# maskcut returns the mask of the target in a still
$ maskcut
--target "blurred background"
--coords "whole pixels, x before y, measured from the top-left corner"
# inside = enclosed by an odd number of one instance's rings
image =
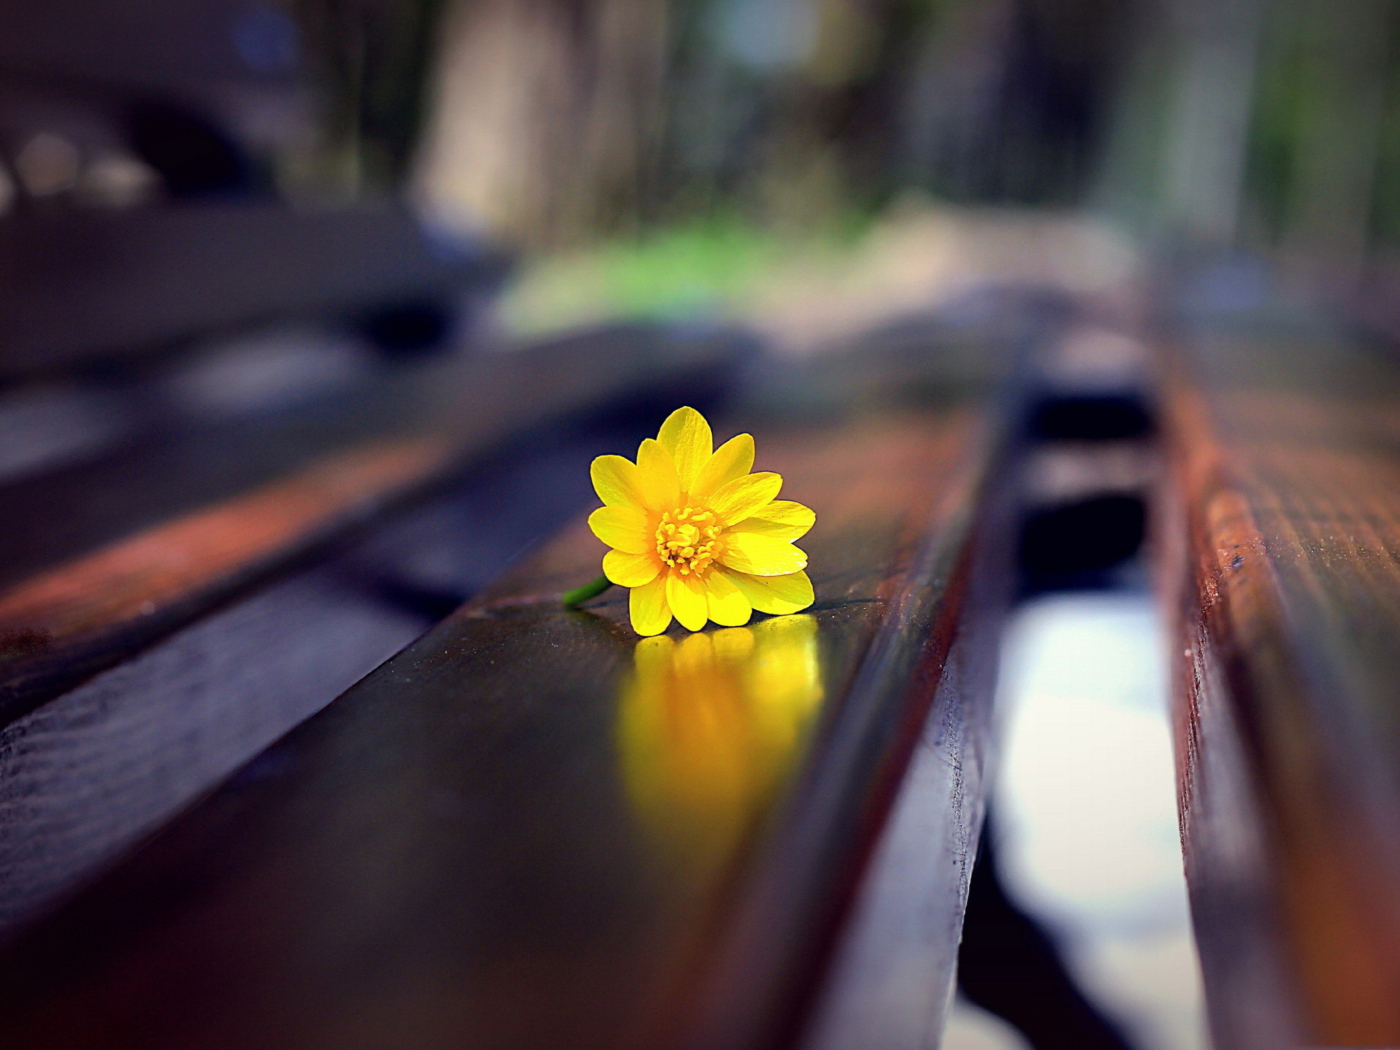
[[[960,269],[1038,271],[1092,286],[1126,265],[1053,222],[1084,211],[1156,253],[1246,248],[1328,295],[1384,315],[1400,223],[1400,83],[1395,5],[1386,0],[468,0],[133,0],[129,3],[4,1],[0,51],[0,213],[150,209],[188,198],[258,199],[310,210],[397,199],[437,226],[510,251],[524,278],[502,305],[508,324],[540,329],[613,310],[651,313],[784,297],[773,286],[849,283],[851,254],[870,247],[897,272],[914,245],[939,247],[917,276],[923,287],[958,280]]]
[[[631,319],[740,319],[780,351],[801,352],[905,311],[971,310],[977,291],[996,286],[1050,288],[1128,311],[1163,273],[1198,272],[1204,300],[1251,300],[1281,288],[1386,334],[1400,331],[1400,10],[1398,0],[111,0],[0,0],[0,482],[79,460],[161,418],[233,416],[289,404],[378,375],[387,362]],[[1130,501],[1112,578],[1044,564],[1007,642],[1003,680],[1006,756],[993,807],[1001,880],[995,905],[1048,931],[1060,968],[1120,1045],[1167,1049],[1204,1046],[1196,971],[1180,874],[1158,620],[1136,557],[1151,466],[1150,422],[1128,434],[1127,471],[1093,466],[1086,493]],[[1011,1027],[963,1000],[947,1048],[1027,1046]]]

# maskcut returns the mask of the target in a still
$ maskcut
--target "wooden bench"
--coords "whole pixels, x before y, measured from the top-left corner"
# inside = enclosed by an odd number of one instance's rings
[[[1215,1044],[1221,1050],[1291,1046],[1398,1046],[1400,1037],[1400,770],[1396,715],[1400,684],[1400,369],[1390,353],[1320,329],[1265,324],[1256,320],[1204,327],[1183,337],[1166,385],[1165,416],[1173,468],[1157,530],[1175,625],[1176,722],[1186,868]]]
[[[0,487],[11,527],[4,550],[8,644],[0,668],[5,724],[0,729],[0,927],[18,921],[129,842],[168,817],[415,637],[499,572],[500,564],[586,503],[588,453],[608,450],[596,421],[647,396],[673,399],[675,383],[713,398],[745,341],[721,330],[671,337],[660,328],[605,330],[537,346],[371,374],[361,387],[271,413],[160,427],[99,457]],[[515,489],[553,485],[558,508],[532,501],[512,514],[499,509],[507,466],[521,475]],[[578,482],[560,487],[554,445],[569,446]]]
[[[905,848],[926,846],[939,861],[921,878],[934,897],[911,902],[928,990],[923,1036],[938,1029],[951,988],[962,904],[980,822],[987,709],[998,614],[1009,588],[1009,545],[988,533],[988,491],[1006,432],[989,408],[987,378],[955,374],[936,352],[937,328],[911,327],[891,346],[778,367],[715,420],[719,433],[753,429],[761,467],[785,474],[785,495],[817,507],[819,522],[806,543],[819,602],[807,613],[641,643],[626,626],[625,597],[612,591],[575,613],[558,606],[557,593],[595,575],[602,549],[578,519],[495,584],[234,773],[198,763],[190,788],[49,887],[88,883],[54,908],[37,889],[14,908],[15,926],[0,950],[0,1041],[8,1046],[706,1046],[742,1048],[786,1045],[804,1032],[828,1045],[890,992],[879,980],[844,984],[831,960],[860,958],[848,928],[871,857],[891,849],[884,830],[914,749],[933,754],[944,774],[924,781],[921,802],[939,813],[938,825],[896,820]],[[298,523],[229,556],[246,597],[210,615],[230,570],[177,579],[162,630],[188,625],[133,661],[134,636],[104,635],[110,670],[24,716],[28,731],[0,742],[14,761],[50,711],[163,653],[216,620],[283,588],[276,624],[305,640],[330,601],[294,606],[287,553],[328,522],[356,516],[373,484],[317,504]],[[469,383],[462,397],[483,407],[530,404],[534,391],[596,404],[610,384],[639,377],[615,362],[593,376],[584,362],[547,386],[522,355],[495,386]],[[275,505],[264,488],[147,528],[200,537]],[[68,818],[87,826],[101,802],[83,796],[84,763],[58,763],[42,790],[69,800]],[[390,475],[389,494],[442,470],[453,454],[437,451]],[[60,754],[98,702],[90,697],[46,737],[47,755]],[[72,555],[50,578],[84,579],[116,561],[109,552]],[[151,762],[163,736],[117,733],[131,763]],[[362,542],[395,548],[413,528],[387,524]],[[304,492],[319,468],[298,467],[275,484]],[[26,815],[16,797],[4,835],[23,839]],[[16,625],[47,605],[10,599]],[[85,593],[22,582],[19,594]],[[133,701],[119,690],[100,701],[104,712]],[[130,835],[164,824],[148,842],[131,848]],[[147,700],[159,694],[159,673],[147,670]],[[203,790],[213,793],[171,821],[170,816]],[[868,1045],[890,1045],[866,1022]],[[237,718],[230,706],[204,717]]]
[[[138,442],[93,461],[0,488],[0,506],[9,540],[0,556],[0,718],[10,719],[139,648],[234,591],[381,511],[441,483],[472,458],[530,429],[667,382],[685,381],[707,391],[743,345],[732,333],[669,341],[662,352],[659,331],[617,329],[505,353],[486,353],[368,377],[357,388],[278,412],[204,424],[164,425]]]

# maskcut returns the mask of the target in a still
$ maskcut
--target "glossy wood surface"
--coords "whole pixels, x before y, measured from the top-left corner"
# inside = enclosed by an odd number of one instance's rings
[[[207,609],[214,603],[372,516],[436,483],[476,455],[534,426],[669,382],[709,384],[727,369],[738,344],[731,335],[667,338],[662,330],[618,329],[520,350],[431,364],[371,378],[358,388],[270,415],[164,430],[102,459],[0,488],[0,512],[10,524],[0,561],[0,656],[0,719],[13,718]]]
[[[1400,1045],[1400,415],[1400,366],[1383,352],[1329,334],[1247,330],[1197,336],[1189,361],[1173,374],[1166,403],[1174,476],[1160,533],[1167,549],[1166,576],[1178,614],[1176,676],[1179,768],[1186,863],[1213,1027],[1218,1050],[1240,1047]]]
[[[763,407],[737,409],[720,431],[754,427],[761,467],[785,474],[784,495],[817,507],[819,524],[806,541],[819,601],[807,614],[641,642],[625,627],[625,597],[613,591],[578,613],[559,610],[548,596],[595,574],[602,549],[579,522],[491,590],[351,689],[62,909],[9,942],[0,954],[0,1044],[18,1047],[777,1047],[793,1037],[940,682],[949,725],[971,718],[982,700],[944,682],[953,646],[990,644],[963,627],[974,575],[973,530],[993,439],[974,414],[928,401],[795,413],[802,389],[789,385]],[[976,730],[957,735],[957,755],[977,767],[982,739]]]
[[[0,729],[0,931],[10,931],[86,880],[154,828],[171,818],[499,576],[503,567],[593,504],[587,470],[590,458],[645,437],[639,422],[605,422],[546,430],[483,457],[438,494],[388,515],[294,568],[185,625],[140,652]]]

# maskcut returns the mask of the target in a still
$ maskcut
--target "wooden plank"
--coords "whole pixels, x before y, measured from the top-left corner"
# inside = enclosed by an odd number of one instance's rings
[[[9,931],[87,879],[135,841],[175,815],[440,620],[501,573],[501,568],[575,518],[595,500],[587,474],[591,457],[638,443],[647,428],[642,420],[555,427],[479,460],[441,493],[374,523],[362,535],[189,623],[140,653],[0,729],[0,931]],[[651,414],[664,416],[669,400]]]
[[[294,732],[68,905],[0,950],[0,1038],[6,1046],[276,1047],[779,1046],[795,1034],[955,646],[991,644],[961,632],[973,584],[971,542],[989,460],[989,436],[968,411],[932,404],[825,412],[823,424],[798,422],[790,411],[804,400],[790,384],[769,402],[768,425],[756,428],[760,467],[785,473],[785,495],[816,506],[820,520],[806,543],[820,600],[809,613],[689,636],[683,632],[642,643],[625,627],[625,596],[609,593],[583,612],[564,612],[548,596],[595,573],[601,549],[580,522],[481,599],[464,608]],[[969,695],[941,712],[956,722],[986,699]],[[974,763],[982,740],[972,730],[961,745]],[[732,418],[747,427],[761,411],[753,406]]]
[[[1379,354],[1322,333],[1203,334],[1189,368],[1179,367],[1168,387],[1166,412],[1174,472],[1160,534],[1169,542],[1164,575],[1177,617],[1176,699],[1181,805],[1188,878],[1215,1043],[1222,1050],[1290,1045],[1400,1046],[1400,733],[1395,683],[1400,680],[1400,469],[1400,368]]]
[[[408,367],[368,373],[351,388],[277,410],[214,420],[166,419],[156,432],[97,461],[0,486],[0,514],[9,523],[4,544],[0,544],[0,585],[6,586],[127,535],[283,477],[321,458],[368,442],[442,436],[457,444],[486,446],[516,426],[525,426],[694,371],[686,381],[713,384],[748,346],[746,338],[732,331],[713,330],[673,335],[661,326],[601,327],[519,348],[495,348]],[[159,398],[159,391],[146,391],[146,399]]]
[[[189,617],[189,606],[224,592],[250,572],[265,568],[272,559],[289,558],[326,539],[327,535],[441,471],[450,460],[451,447],[441,439],[376,444],[324,459],[284,479],[125,538],[0,593],[0,630],[11,665],[5,684],[12,695],[25,696],[56,681],[71,681]]]
[[[980,512],[971,578],[975,588],[964,603],[957,634],[966,641],[950,648],[926,721],[866,870],[853,895],[850,916],[841,933],[800,1045],[806,1050],[921,1050],[940,1045],[956,986],[958,954],[973,865],[977,857],[990,778],[991,697],[995,687],[999,649],[985,640],[998,638],[1015,577],[1006,567],[1013,548],[1013,486],[1001,485]]]
[[[67,209],[19,211],[0,220],[0,372],[5,378],[70,369],[87,362],[152,352],[217,329],[262,323],[278,317],[315,314],[346,317],[372,306],[425,301],[449,305],[465,299],[470,286],[489,287],[504,268],[475,245],[434,240],[402,207],[390,206],[298,211],[272,201],[197,202],[125,210]]]
[[[278,416],[166,435],[109,460],[0,489],[0,510],[11,524],[0,566],[0,662],[0,720],[12,718],[202,612],[217,602],[386,508],[422,492],[486,449],[525,429],[659,384],[684,380],[704,388],[725,372],[743,341],[724,333],[670,340],[659,330],[604,331],[539,347],[414,369],[323,405],[292,409]]]

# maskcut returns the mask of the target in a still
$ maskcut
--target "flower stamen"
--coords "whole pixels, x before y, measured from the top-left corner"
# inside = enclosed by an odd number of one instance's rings
[[[712,511],[687,505],[674,512],[663,512],[655,534],[657,554],[667,566],[678,570],[681,575],[702,574],[720,553],[718,538],[721,530],[718,520]]]

